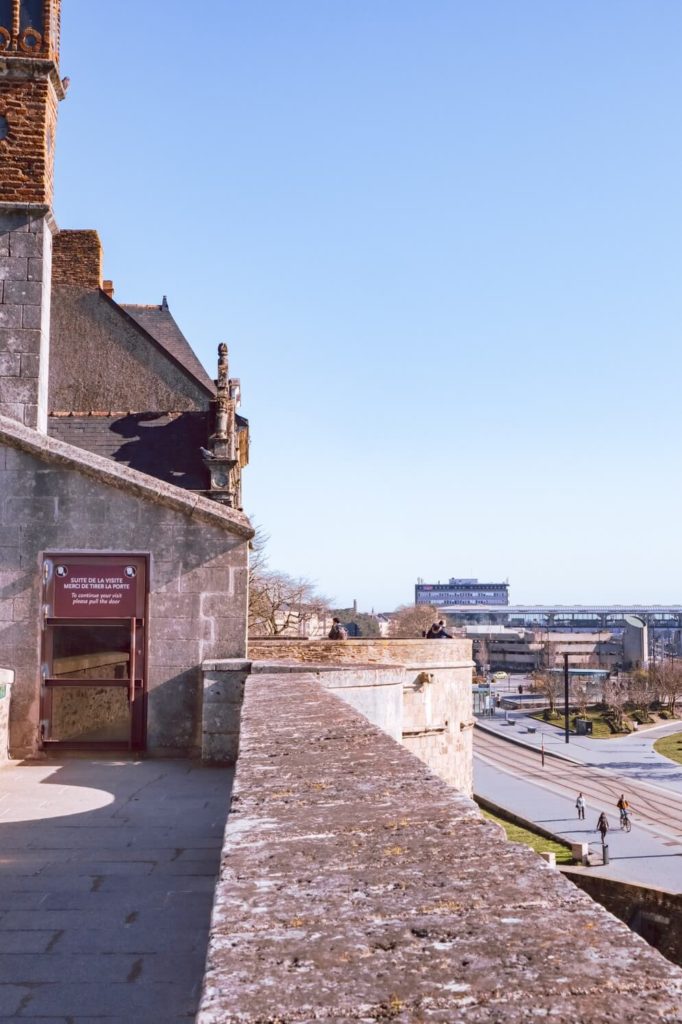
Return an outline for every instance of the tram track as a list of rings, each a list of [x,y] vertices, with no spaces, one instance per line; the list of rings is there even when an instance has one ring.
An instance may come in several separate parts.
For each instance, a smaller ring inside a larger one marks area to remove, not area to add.
[[[574,798],[580,790],[589,804],[595,804],[608,812],[616,813],[615,806],[621,793],[625,793],[635,822],[658,836],[682,843],[682,794],[669,789],[664,790],[649,783],[622,776],[612,769],[590,766],[557,757],[546,751],[544,768],[539,750],[524,747],[477,728],[474,733],[474,757],[513,776],[522,778],[547,791]]]

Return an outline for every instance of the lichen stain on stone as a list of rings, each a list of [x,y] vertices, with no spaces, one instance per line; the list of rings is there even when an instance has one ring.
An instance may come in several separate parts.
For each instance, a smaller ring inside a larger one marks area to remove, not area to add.
[[[568,882],[540,865],[533,853],[502,842],[494,825],[482,826],[476,806],[429,773],[417,760],[309,680],[294,674],[259,678],[246,686],[243,744],[235,781],[240,814],[227,822],[225,859],[217,894],[205,989],[197,1024],[306,1024],[350,1021],[371,1024],[523,1024],[544,1016],[559,1024],[681,1024],[681,973]],[[317,800],[314,785],[324,785],[324,802]]]

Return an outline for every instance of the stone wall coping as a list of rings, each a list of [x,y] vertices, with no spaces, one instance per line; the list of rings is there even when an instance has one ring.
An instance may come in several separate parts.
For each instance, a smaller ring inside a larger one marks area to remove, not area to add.
[[[252,661],[247,659],[214,659],[212,660],[207,660],[202,663],[202,670],[204,673],[211,672],[251,672]]]
[[[471,638],[461,637],[444,638],[437,640],[428,640],[422,637],[416,638],[370,637],[349,637],[344,640],[331,640],[326,637],[264,636],[266,637],[250,637],[251,641],[255,644],[271,643],[276,645],[297,644],[303,643],[311,646],[321,643],[328,645],[337,645],[343,647],[369,645],[406,646],[421,644],[427,642],[434,647],[438,644],[445,646],[449,646],[451,642],[459,643],[466,642],[471,642]]]
[[[247,671],[254,675],[264,674],[319,673],[364,671],[387,672],[399,670],[410,671],[427,671],[445,669],[471,668],[476,663],[469,661],[451,661],[441,664],[403,664],[399,662],[374,663],[370,662],[329,662],[325,663],[286,661],[242,661],[237,658],[203,662],[202,668],[204,672],[237,671]]]
[[[9,669],[4,669],[0,668],[0,685],[9,686],[13,685],[14,679],[14,671]]]
[[[280,674],[247,679],[242,716],[241,743],[215,901],[202,999],[196,1024],[240,1024],[336,1022],[460,1022],[466,1024],[525,1024],[535,1018],[593,1024],[619,1020],[650,1024],[682,1020],[682,972],[527,848],[507,841],[501,827],[485,821],[473,803],[437,778],[411,754],[304,673],[297,676]]]
[[[246,515],[188,491],[64,442],[43,434],[7,417],[0,416],[0,441],[43,460],[66,466],[109,486],[132,493],[144,500],[169,507],[182,514],[228,531],[246,539],[253,537],[254,531]]]
[[[52,209],[49,205],[41,203],[19,202],[14,203],[0,202],[0,215],[15,214],[23,214],[37,219],[43,217],[53,235],[58,233],[59,229],[54,217]]]

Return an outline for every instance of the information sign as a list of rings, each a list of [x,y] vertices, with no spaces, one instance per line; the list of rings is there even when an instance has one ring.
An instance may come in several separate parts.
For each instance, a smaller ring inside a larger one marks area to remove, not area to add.
[[[56,562],[54,569],[54,617],[59,618],[134,618],[137,614],[137,566],[123,562],[116,564],[108,563],[82,565]]]

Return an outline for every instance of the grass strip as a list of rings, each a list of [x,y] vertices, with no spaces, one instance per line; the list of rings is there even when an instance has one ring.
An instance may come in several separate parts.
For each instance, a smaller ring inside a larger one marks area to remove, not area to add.
[[[612,733],[607,722],[605,721],[600,712],[588,711],[585,717],[592,721],[593,731],[590,738],[595,739],[603,739],[626,735],[628,732],[618,733]],[[545,723],[563,731],[565,728],[565,715],[560,713],[555,717],[550,719]],[[573,714],[569,714],[569,730],[571,734],[575,734],[575,717],[584,717]],[[531,717],[541,722],[545,722],[542,711],[531,714]]]
[[[495,822],[503,827],[510,841],[528,846],[538,853],[548,851],[555,852],[557,864],[573,864],[571,850],[562,844],[546,838],[517,825],[511,823],[488,811],[481,808],[481,812],[484,817]]]
[[[655,741],[653,746],[655,751],[661,755],[675,762],[682,764],[682,731],[664,736]]]

